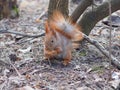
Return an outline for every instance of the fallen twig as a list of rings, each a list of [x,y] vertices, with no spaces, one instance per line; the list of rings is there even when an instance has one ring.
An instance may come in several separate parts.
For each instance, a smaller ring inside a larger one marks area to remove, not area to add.
[[[6,79],[5,80],[1,85],[0,90],[4,90],[4,89],[6,86],[8,82],[7,79],[7,77],[3,77]]]
[[[109,60],[109,52],[107,51],[106,50],[100,43],[90,38],[86,35],[84,33],[84,39],[86,40],[93,45],[98,49],[99,49],[100,53],[101,51],[103,55],[104,54]],[[117,67],[119,70],[120,68],[120,61],[116,59],[112,54],[111,56],[111,63]]]
[[[44,11],[39,15],[39,19],[41,19],[41,18],[47,11],[47,9],[44,10],[46,11]]]
[[[10,65],[14,68],[19,77],[21,77],[21,75],[17,69],[11,62],[9,59],[9,61]]]
[[[19,41],[15,44],[21,44],[32,40],[36,38],[31,38],[28,40]]]
[[[37,38],[45,35],[44,33],[39,35],[29,35],[18,32],[11,30],[0,30],[0,33],[9,33],[14,34],[25,37],[33,38]]]

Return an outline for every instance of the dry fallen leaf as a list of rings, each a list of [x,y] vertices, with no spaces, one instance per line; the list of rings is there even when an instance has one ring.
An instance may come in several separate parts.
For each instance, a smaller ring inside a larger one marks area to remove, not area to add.
[[[36,23],[40,23],[40,19],[39,18],[35,20]]]
[[[75,90],[93,90],[91,88],[84,86],[83,87],[79,87]]]
[[[27,80],[31,78],[31,75],[30,74],[26,74],[26,76],[25,76]]]
[[[111,78],[115,80],[118,80],[120,77],[120,72],[113,72]]]
[[[16,90],[36,90],[32,88],[33,87],[27,86],[25,86]]]
[[[9,56],[10,60],[15,62],[16,61],[20,61],[22,59],[19,57],[15,55],[17,54],[10,54]]]
[[[30,52],[31,48],[31,46],[30,46],[26,49],[20,49],[17,51],[24,53]]]

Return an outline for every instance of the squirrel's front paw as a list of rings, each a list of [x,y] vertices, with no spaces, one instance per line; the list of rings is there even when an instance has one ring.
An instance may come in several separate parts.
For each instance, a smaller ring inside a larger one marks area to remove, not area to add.
[[[58,54],[62,52],[62,49],[59,47],[56,48],[57,54]]]
[[[66,66],[69,64],[70,60],[66,59],[63,61],[63,65]]]
[[[47,60],[49,59],[49,57],[45,57],[42,59]]]

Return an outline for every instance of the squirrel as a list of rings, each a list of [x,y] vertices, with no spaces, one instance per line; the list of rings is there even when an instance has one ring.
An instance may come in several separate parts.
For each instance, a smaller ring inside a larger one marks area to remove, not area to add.
[[[71,19],[69,18],[64,18],[64,17],[61,12],[57,11],[54,11],[52,16],[51,19],[46,21],[45,24],[45,31],[44,46],[44,51],[45,59],[50,59],[58,57],[56,58],[62,58],[63,60],[63,65],[68,65],[71,60],[72,57],[71,52],[73,48],[73,42],[76,41],[81,41],[83,38],[83,34],[80,30],[80,29],[77,25],[77,24],[72,23]]]

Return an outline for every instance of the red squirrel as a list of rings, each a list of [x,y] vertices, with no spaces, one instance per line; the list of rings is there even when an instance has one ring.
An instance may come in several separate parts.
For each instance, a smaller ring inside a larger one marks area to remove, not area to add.
[[[80,32],[80,28],[76,25],[78,24],[73,24],[71,20],[68,18],[64,18],[64,16],[58,11],[54,11],[54,12],[51,19],[46,21],[45,26],[45,32],[44,47],[44,54],[46,59],[51,59],[56,57],[64,59],[63,60],[63,65],[68,65],[68,64],[71,60],[72,57],[71,52],[73,48],[73,41],[79,41],[83,39],[83,35],[81,31]]]

